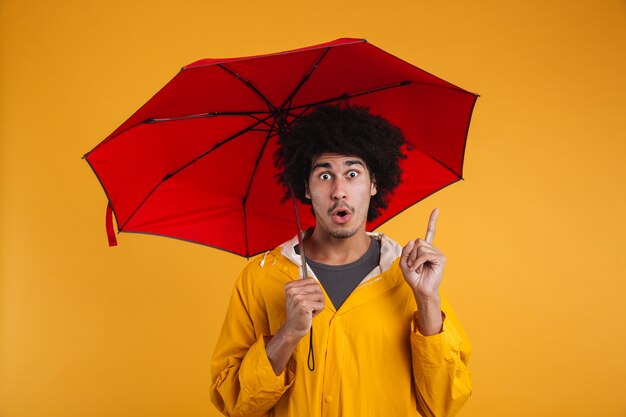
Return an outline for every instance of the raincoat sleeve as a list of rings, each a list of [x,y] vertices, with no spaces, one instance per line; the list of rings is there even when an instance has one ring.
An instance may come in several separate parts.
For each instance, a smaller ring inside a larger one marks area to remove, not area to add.
[[[294,374],[289,364],[286,370],[277,376],[271,366],[265,348],[266,335],[262,332],[263,324],[268,322],[250,287],[249,267],[244,270],[235,285],[221,333],[218,339],[211,363],[212,383],[210,388],[211,401],[225,416],[265,416],[294,381]]]
[[[418,404],[418,410],[424,417],[451,417],[456,415],[471,395],[471,376],[467,366],[471,352],[471,346],[458,320],[446,300],[442,296],[442,311],[444,319],[442,333],[430,336],[422,336],[417,329],[417,313],[415,313],[412,325],[411,342],[413,368]]]

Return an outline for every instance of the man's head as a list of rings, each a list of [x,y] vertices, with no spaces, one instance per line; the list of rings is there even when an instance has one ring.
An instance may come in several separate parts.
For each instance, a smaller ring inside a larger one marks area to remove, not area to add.
[[[388,205],[389,196],[400,182],[401,171],[399,165],[399,160],[405,157],[401,149],[405,140],[400,130],[381,117],[370,114],[367,109],[358,107],[321,106],[294,122],[279,139],[279,147],[275,155],[275,164],[281,172],[277,178],[284,187],[288,196],[290,188],[300,201],[311,205],[310,183],[312,173],[315,169],[315,164],[321,155],[345,156],[362,162],[364,173],[371,182],[373,190],[367,213],[367,220],[371,221],[378,217]]]

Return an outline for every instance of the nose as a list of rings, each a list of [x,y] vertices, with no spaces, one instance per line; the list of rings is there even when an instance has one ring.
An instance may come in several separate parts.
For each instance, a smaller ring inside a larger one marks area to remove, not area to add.
[[[339,177],[334,180],[333,183],[331,191],[331,196],[333,200],[341,200],[346,198],[347,196],[346,186],[346,182],[343,178]]]

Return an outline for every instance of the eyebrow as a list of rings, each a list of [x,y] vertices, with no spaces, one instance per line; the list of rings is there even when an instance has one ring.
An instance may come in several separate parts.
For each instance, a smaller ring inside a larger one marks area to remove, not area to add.
[[[344,162],[344,166],[360,165],[364,168],[366,168],[363,162],[359,160],[348,160]],[[312,170],[314,170],[318,168],[331,168],[331,164],[328,162],[318,162],[313,165]]]

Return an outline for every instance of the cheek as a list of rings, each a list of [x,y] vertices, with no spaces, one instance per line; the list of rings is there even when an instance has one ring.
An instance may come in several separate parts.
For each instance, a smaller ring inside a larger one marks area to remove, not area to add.
[[[361,204],[364,206],[369,205],[370,202],[372,197],[375,193],[375,189],[373,189],[367,185],[366,185],[359,192]]]

